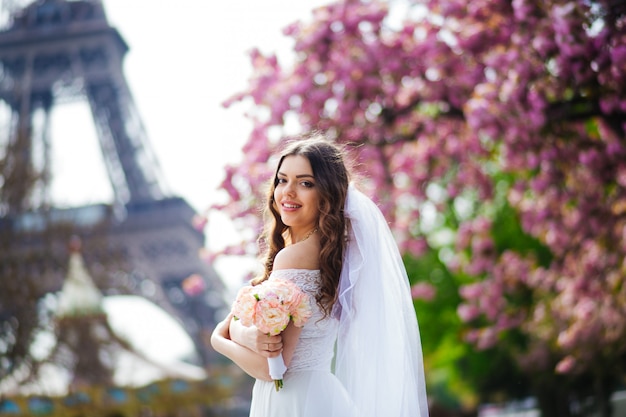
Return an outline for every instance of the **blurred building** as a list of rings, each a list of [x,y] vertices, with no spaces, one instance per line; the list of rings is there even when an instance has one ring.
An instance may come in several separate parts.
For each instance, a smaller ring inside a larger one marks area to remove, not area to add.
[[[48,295],[47,308],[51,310],[50,320],[35,337],[33,349],[35,353],[37,373],[23,378],[18,375],[0,382],[0,393],[12,395],[21,394],[63,396],[95,386],[139,387],[160,381],[177,379],[189,381],[203,381],[209,376],[203,367],[185,361],[193,357],[193,343],[182,327],[168,314],[142,297],[127,295],[105,297],[95,285],[84,263],[79,239],[75,238],[71,241],[67,273],[60,292]],[[146,324],[141,327],[129,315],[139,315]],[[120,313],[126,315],[125,320],[110,320]],[[179,349],[166,349],[174,342],[178,343]]]
[[[213,267],[201,259],[200,252],[205,246],[205,235],[193,225],[196,213],[184,199],[174,195],[165,188],[161,173],[122,70],[122,62],[128,47],[116,29],[109,25],[101,0],[39,0],[31,2],[5,1],[1,13],[5,23],[0,32],[0,102],[7,116],[0,125],[0,138],[4,138],[3,183],[0,195],[0,229],[2,248],[0,255],[0,281],[17,277],[36,277],[38,297],[60,290],[64,282],[68,236],[77,235],[82,239],[86,263],[98,288],[105,295],[131,294],[143,297],[158,305],[178,320],[193,340],[201,366],[209,366],[216,359],[206,340],[219,318],[224,317],[223,284]],[[50,146],[49,116],[56,103],[72,100],[86,100],[90,106],[104,160],[115,197],[111,203],[61,209],[51,206],[47,186],[50,182],[49,150]]]

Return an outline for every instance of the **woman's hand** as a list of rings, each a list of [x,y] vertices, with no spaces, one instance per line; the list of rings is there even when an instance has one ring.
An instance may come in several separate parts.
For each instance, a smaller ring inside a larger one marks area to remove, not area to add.
[[[261,332],[255,326],[246,327],[241,324],[241,322],[233,319],[230,322],[229,330],[231,339],[237,343],[262,356],[266,357],[275,357],[279,355],[283,348],[282,335],[270,336]]]

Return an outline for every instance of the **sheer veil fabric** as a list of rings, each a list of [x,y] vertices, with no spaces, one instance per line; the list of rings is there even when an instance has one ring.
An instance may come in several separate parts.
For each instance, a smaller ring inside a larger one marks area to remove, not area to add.
[[[351,220],[347,247],[340,280],[338,301],[335,306],[335,314],[339,319],[335,373],[347,390],[361,417],[428,417],[428,410],[421,344],[417,320],[411,297],[407,274],[396,243],[384,217],[374,202],[350,184],[344,214]]]

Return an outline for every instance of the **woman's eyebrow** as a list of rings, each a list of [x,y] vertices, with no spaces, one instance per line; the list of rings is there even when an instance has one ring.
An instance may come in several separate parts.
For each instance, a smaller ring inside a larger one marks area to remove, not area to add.
[[[310,174],[299,174],[294,177],[298,178],[314,178],[314,175]],[[277,174],[278,175],[284,176],[289,176],[287,175],[279,171]]]

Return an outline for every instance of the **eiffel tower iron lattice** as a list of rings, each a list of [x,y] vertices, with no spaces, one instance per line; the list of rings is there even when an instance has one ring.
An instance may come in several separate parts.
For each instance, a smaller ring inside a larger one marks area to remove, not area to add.
[[[27,274],[35,271],[41,277],[38,297],[60,289],[67,257],[66,244],[71,233],[80,235],[84,243],[86,261],[99,285],[108,293],[135,293],[151,299],[180,320],[194,341],[204,365],[212,362],[213,354],[205,340],[222,313],[224,285],[213,268],[200,259],[198,253],[205,245],[204,234],[192,226],[194,211],[184,199],[172,195],[164,186],[164,181],[122,70],[123,57],[129,48],[116,29],[108,24],[102,0],[38,0],[28,5],[1,11],[9,17],[0,32],[0,102],[8,111],[7,122],[0,125],[0,139],[4,148],[0,195],[0,233],[10,239],[8,253],[1,254],[0,282],[16,271]],[[47,186],[51,175],[48,157],[50,145],[49,117],[54,105],[64,100],[86,100],[89,104],[114,196],[113,203],[61,209],[48,206]],[[183,283],[188,276],[202,277],[202,290],[192,294],[184,292]],[[10,187],[14,181],[30,181],[27,187]],[[55,227],[55,234],[45,233]]]

